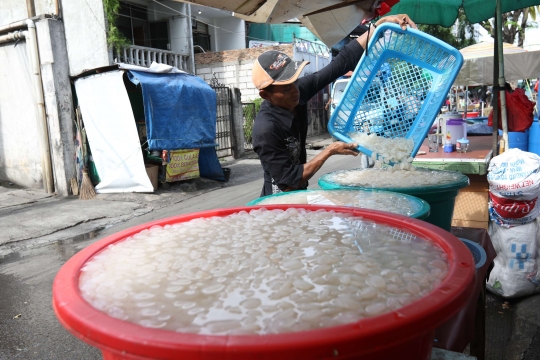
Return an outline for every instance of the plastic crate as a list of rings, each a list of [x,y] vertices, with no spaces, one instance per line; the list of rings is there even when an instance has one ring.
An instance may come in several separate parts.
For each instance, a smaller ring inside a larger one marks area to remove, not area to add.
[[[329,131],[335,138],[348,143],[355,142],[348,135],[352,132],[375,134],[388,138],[405,137],[414,141],[414,148],[411,156],[415,156],[439,112],[454,81],[463,63],[463,58],[458,50],[431,36],[414,29],[403,30],[396,24],[384,24],[377,27],[369,43],[368,50],[361,59],[355,70],[340,102],[333,113],[328,126]],[[372,150],[358,145],[360,151],[371,157]]]

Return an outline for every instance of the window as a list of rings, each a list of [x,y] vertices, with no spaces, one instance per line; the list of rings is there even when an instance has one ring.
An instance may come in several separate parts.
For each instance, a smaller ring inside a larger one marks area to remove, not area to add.
[[[164,20],[155,22],[148,22],[148,9],[144,6],[120,1],[119,15],[116,21],[116,25],[119,30],[133,45],[156,48],[165,50],[169,50],[169,36],[168,21]]]
[[[208,25],[203,23],[199,21],[193,20],[192,26],[193,30],[192,32],[193,36],[193,45],[198,45],[202,47],[206,51],[211,51],[210,46],[210,37],[208,29]]]

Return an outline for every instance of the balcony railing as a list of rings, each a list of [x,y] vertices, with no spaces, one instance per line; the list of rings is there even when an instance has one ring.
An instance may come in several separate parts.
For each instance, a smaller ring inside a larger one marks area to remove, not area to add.
[[[117,62],[147,67],[150,67],[151,63],[154,62],[170,65],[184,71],[190,72],[189,61],[189,56],[180,54],[165,50],[143,47],[142,46],[130,45],[119,52],[114,49],[114,57]]]
[[[308,53],[317,56],[326,58],[330,58],[330,49],[323,44],[299,38],[294,37],[293,39],[296,52]]]

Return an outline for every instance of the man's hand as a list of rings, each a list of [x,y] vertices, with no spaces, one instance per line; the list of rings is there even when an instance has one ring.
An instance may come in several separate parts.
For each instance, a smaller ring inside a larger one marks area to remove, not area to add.
[[[328,146],[328,150],[330,155],[351,155],[356,156],[360,153],[355,148],[359,145],[355,143],[348,144],[340,141],[337,141]]]
[[[304,165],[303,173],[302,178],[300,182],[297,187],[298,188],[312,177],[332,155],[351,155],[356,156],[360,153],[355,149],[358,145],[355,143],[347,144],[341,141],[337,141],[332,143],[316,156]],[[286,190],[295,190],[290,188]]]
[[[384,17],[378,20],[374,25],[378,26],[386,22],[390,23],[394,23],[400,25],[403,30],[406,30],[408,26],[413,27],[411,28],[417,29],[417,25],[412,21],[408,15],[404,14],[400,14],[396,15],[392,15]],[[357,40],[361,46],[365,49],[369,40],[375,31],[371,28],[370,31],[363,34],[357,38]],[[367,37],[369,32],[369,38]]]
[[[412,21],[408,15],[404,14],[399,14],[397,15],[392,15],[384,17],[378,20],[374,25],[378,26],[386,22],[395,23],[401,26],[402,29],[405,30],[407,29],[407,25],[415,29],[417,29],[417,25]]]

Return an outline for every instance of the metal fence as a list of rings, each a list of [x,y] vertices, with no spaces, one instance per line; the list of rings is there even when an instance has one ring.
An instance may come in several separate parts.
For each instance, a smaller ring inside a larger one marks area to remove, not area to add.
[[[253,150],[252,138],[252,134],[253,124],[255,119],[256,113],[256,108],[255,103],[251,102],[246,103],[242,103],[243,117],[244,144],[244,150]]]
[[[293,41],[294,57],[295,60],[302,60],[310,62],[304,70],[304,74],[308,75],[318,71],[330,63],[331,59],[331,53],[329,48],[323,44],[294,37]],[[329,94],[330,87],[326,87],[309,100],[307,105],[308,111],[307,117],[308,121],[308,127],[307,136],[321,135],[327,132],[327,125],[329,118],[328,113],[325,109],[324,94]]]
[[[309,100],[307,104],[308,116],[308,127],[307,136],[321,135],[327,132],[327,126],[329,119],[328,112],[325,108],[324,95],[325,92],[329,93],[329,86],[324,89],[320,91],[316,94]]]
[[[226,157],[232,155],[232,136],[231,132],[232,120],[232,99],[231,88],[224,86],[211,86],[216,93],[217,106],[216,117],[216,141],[218,145],[216,149],[218,157]]]

